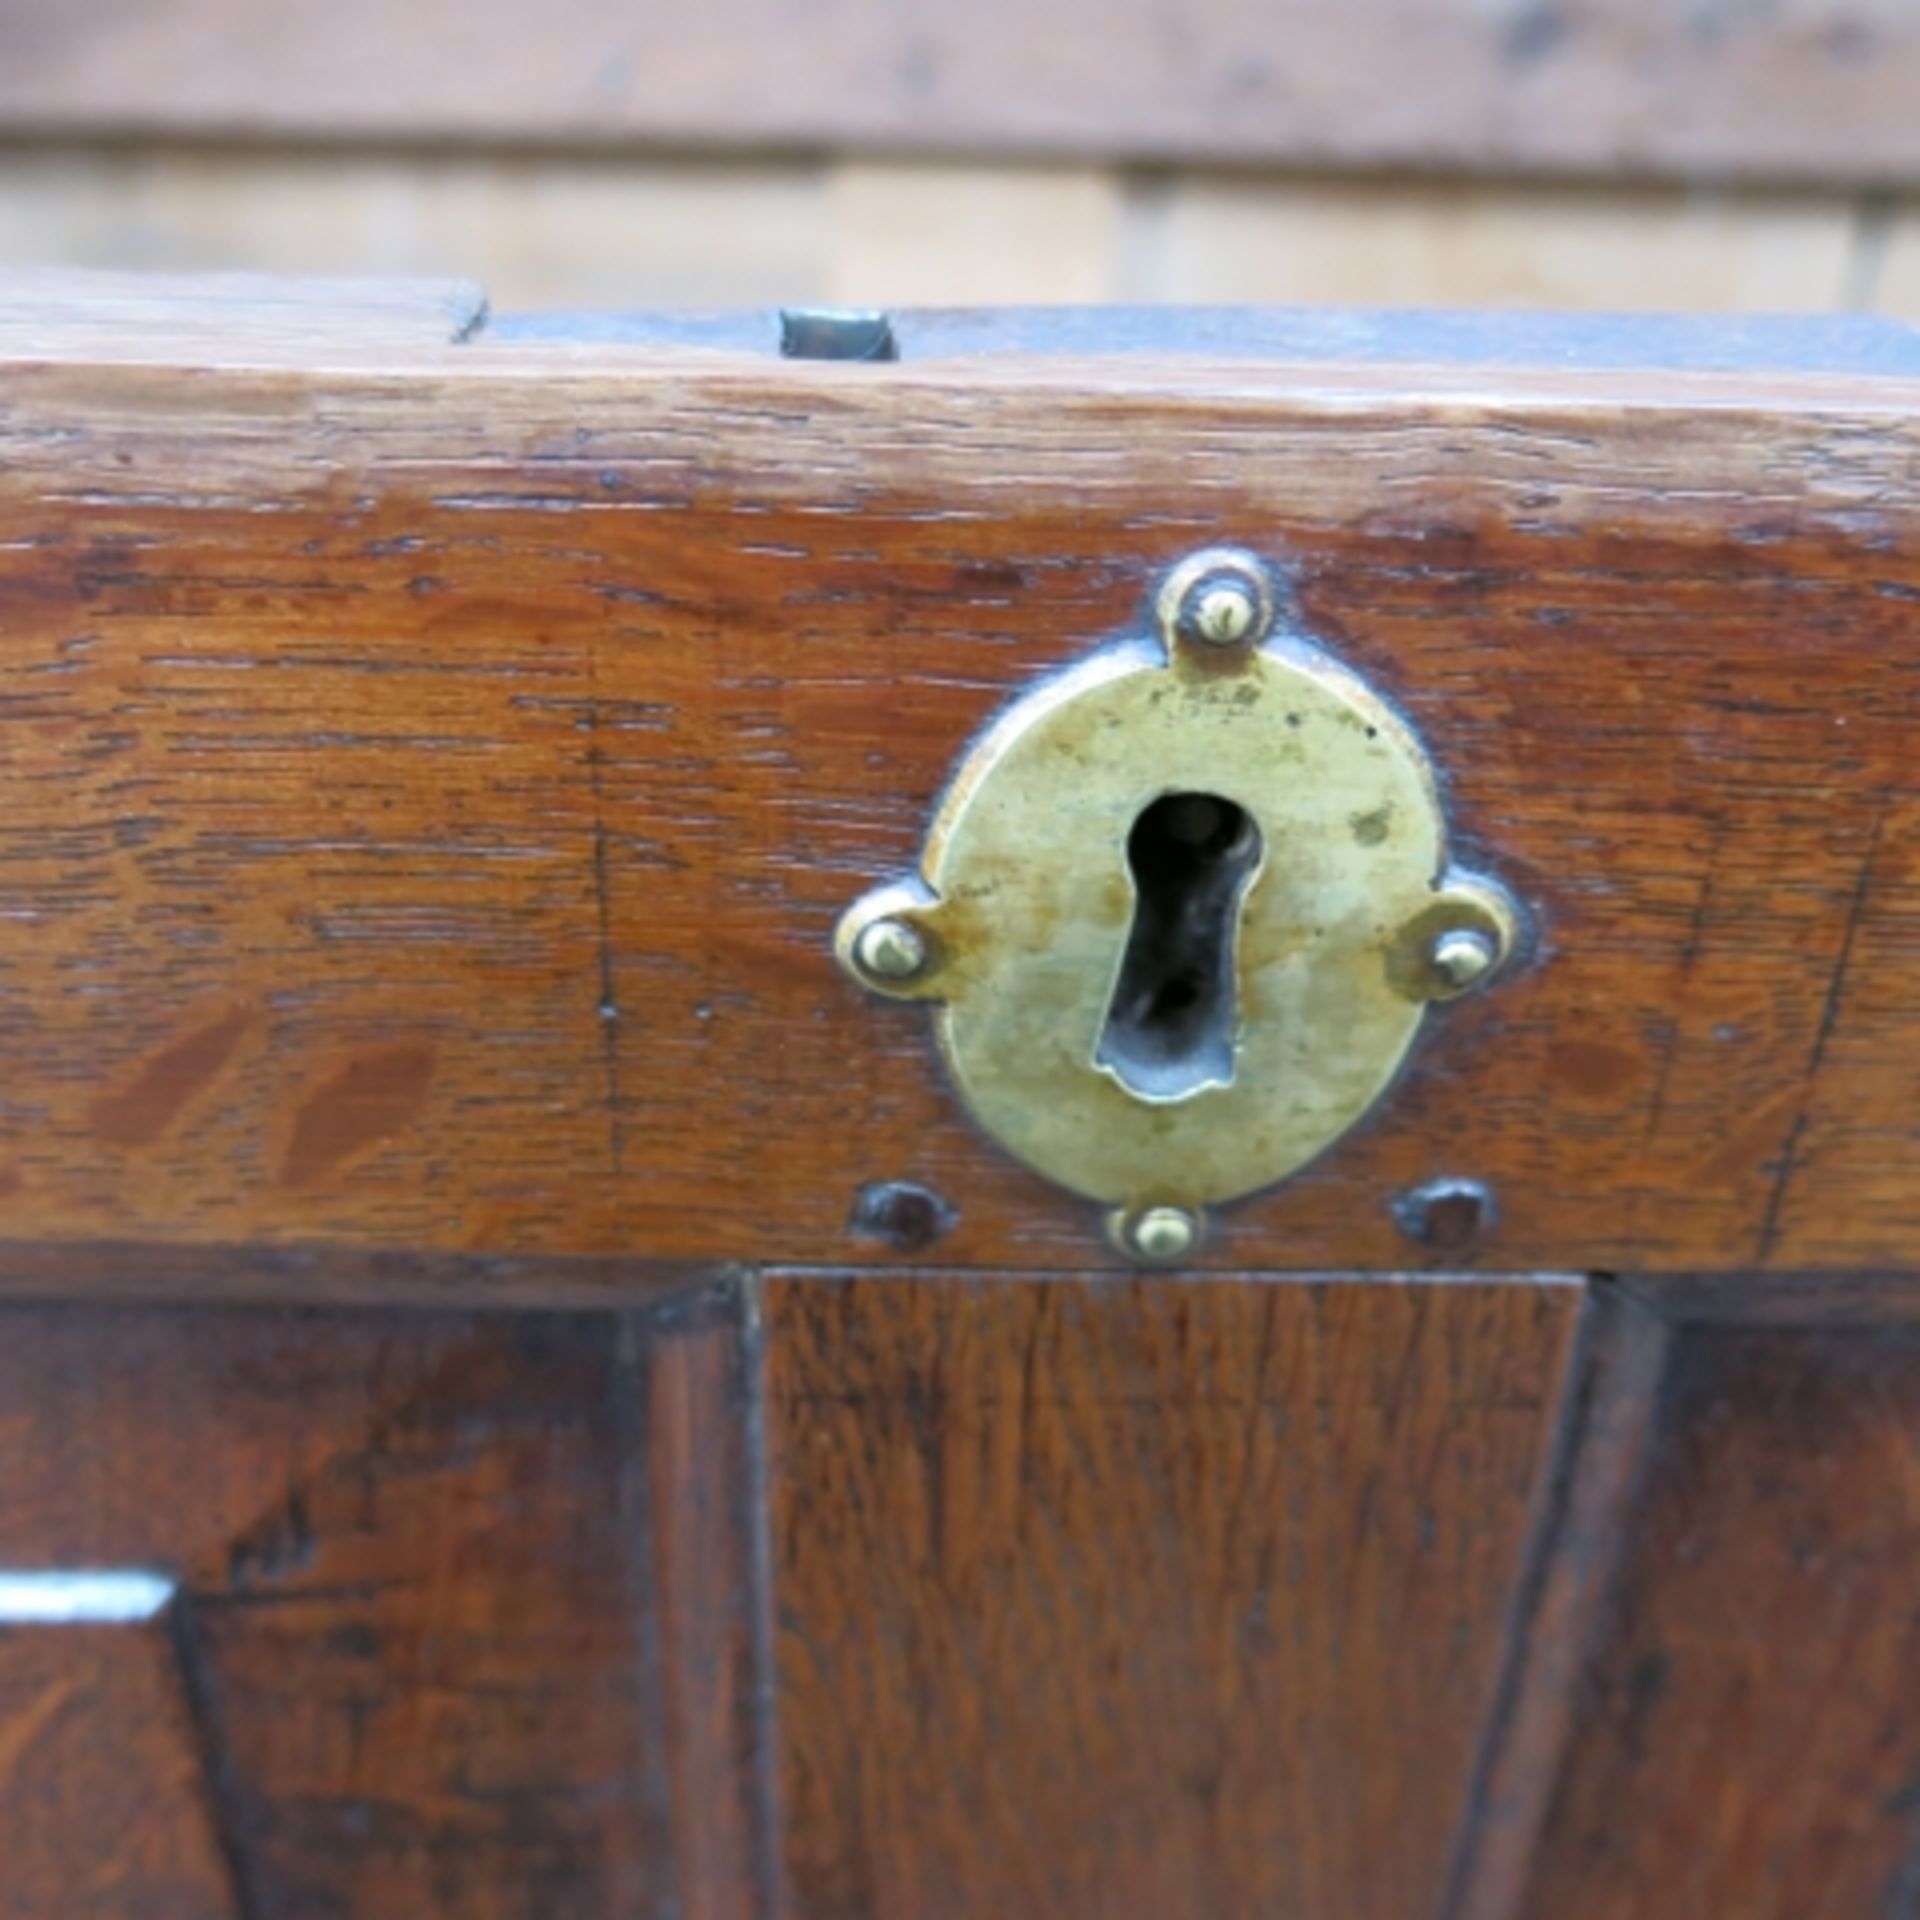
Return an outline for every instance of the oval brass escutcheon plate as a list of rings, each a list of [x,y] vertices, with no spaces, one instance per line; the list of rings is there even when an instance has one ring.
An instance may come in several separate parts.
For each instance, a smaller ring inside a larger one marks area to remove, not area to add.
[[[1518,912],[1502,888],[1449,865],[1446,827],[1432,768],[1412,729],[1363,681],[1279,617],[1272,577],[1254,556],[1224,548],[1191,556],[1166,579],[1156,600],[1157,632],[1114,642],[1017,701],[963,760],[929,830],[918,878],[870,892],[844,915],[835,939],[842,965],[873,992],[938,1003],[939,1046],[967,1108],[1004,1148],[1065,1187],[1109,1206],[1119,1243],[1140,1257],[1177,1257],[1192,1249],[1203,1209],[1285,1179],[1350,1130],[1393,1082],[1430,1004],[1487,982],[1515,951]]]

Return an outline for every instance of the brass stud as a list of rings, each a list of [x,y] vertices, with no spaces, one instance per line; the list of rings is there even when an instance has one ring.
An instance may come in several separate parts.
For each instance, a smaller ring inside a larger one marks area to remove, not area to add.
[[[1252,631],[1259,617],[1258,602],[1248,585],[1236,579],[1218,579],[1200,584],[1190,604],[1188,619],[1195,636],[1210,645],[1225,647],[1241,644]]]
[[[1457,928],[1442,933],[1434,940],[1430,953],[1430,961],[1435,974],[1449,992],[1464,993],[1480,983],[1490,975],[1501,957],[1496,942],[1486,933],[1475,929]]]
[[[862,972],[881,980],[904,981],[916,977],[927,965],[929,953],[925,937],[908,922],[892,918],[880,918],[862,929],[853,945],[854,960]]]
[[[1203,649],[1230,656],[1249,654],[1273,625],[1276,610],[1274,578],[1258,556],[1236,547],[1215,547],[1192,553],[1163,578],[1155,602],[1162,636],[1169,649]]]
[[[1190,1254],[1199,1242],[1199,1222],[1194,1214],[1182,1208],[1162,1205],[1150,1207],[1125,1222],[1122,1232],[1124,1244],[1138,1258],[1158,1264],[1174,1263]]]

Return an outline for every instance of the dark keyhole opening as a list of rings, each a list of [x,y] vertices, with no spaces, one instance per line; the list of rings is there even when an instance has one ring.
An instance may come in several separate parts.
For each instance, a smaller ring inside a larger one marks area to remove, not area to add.
[[[1221,796],[1190,792],[1165,795],[1145,808],[1130,831],[1127,852],[1136,890],[1135,917],[1096,1060],[1142,1097],[1167,1101],[1232,1079],[1238,1016],[1235,939],[1244,892],[1262,854],[1260,831],[1245,810]]]

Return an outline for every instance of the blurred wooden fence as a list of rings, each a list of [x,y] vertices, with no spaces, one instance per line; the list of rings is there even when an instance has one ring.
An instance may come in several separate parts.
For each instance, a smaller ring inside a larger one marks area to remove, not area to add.
[[[976,0],[463,0],[0,0],[0,260],[474,274],[511,304],[778,300],[1274,300],[1920,311],[1920,8],[1910,0]]]

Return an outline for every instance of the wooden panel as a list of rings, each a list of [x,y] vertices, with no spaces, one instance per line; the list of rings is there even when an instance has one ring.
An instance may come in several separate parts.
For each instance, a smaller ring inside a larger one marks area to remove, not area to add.
[[[1920,1777],[1920,1642],[1913,1629],[1920,1551],[1913,1490],[1920,1475],[1920,1327],[1875,1329],[1701,1327],[1678,1335],[1656,1422],[1656,1442],[1604,1636],[1578,1689],[1569,1751],[1533,1756],[1554,1783],[1543,1841],[1521,1899],[1466,1905],[1462,1920],[1644,1920],[1647,1915],[1741,1915],[1743,1920],[1838,1920],[1911,1913],[1920,1894],[1920,1830],[1914,1784]]]
[[[1580,1293],[1552,1285],[1058,1283],[805,1279],[769,1289],[769,1435],[789,1867],[799,1920],[934,1920],[934,1916],[1297,1916],[1299,1920],[1414,1920],[1430,1911],[1466,1781]]]
[[[846,1258],[855,1196],[872,1180],[911,1178],[940,1196],[941,1261],[1102,1263],[1092,1214],[984,1150],[936,1071],[920,1012],[866,1003],[827,957],[833,917],[872,881],[907,868],[955,753],[1006,698],[1139,615],[1158,569],[1199,544],[1242,538],[1294,568],[1308,624],[1402,701],[1443,765],[1465,844],[1518,887],[1543,931],[1535,962],[1489,997],[1448,1010],[1378,1118],[1302,1179],[1228,1218],[1210,1256],[1224,1266],[1386,1269],[1410,1256],[1390,1201],[1436,1173],[1490,1181],[1498,1222],[1455,1257],[1509,1268],[1813,1269],[1911,1261],[1920,1145],[1903,1117],[1920,1017],[1911,988],[1915,524],[1918,384],[1904,377],[1309,363],[1261,322],[1190,321],[1185,358],[1087,354],[1084,321],[983,324],[946,358],[865,370],[712,349],[504,338],[458,346],[288,345],[245,331],[222,369],[161,367],[166,331],[39,337],[34,359],[0,367],[0,1063],[0,1201],[10,1236],[302,1242],[693,1260]],[[1533,322],[1507,337],[1520,358],[1621,354],[1605,333],[1544,337]]]
[[[651,1536],[667,1808],[674,1856],[671,1902],[661,1901],[670,1920],[775,1920],[780,1913],[771,1720],[773,1706],[765,1586],[757,1330],[736,1323],[734,1293],[689,1294],[657,1310],[641,1362],[645,1424],[635,1443],[644,1458],[646,1514]]]
[[[1821,0],[1680,8],[1661,0],[1374,0],[1333,10],[1302,0],[1249,8],[1231,0],[1058,0],[1044,11],[1001,0],[958,11],[923,0],[879,8],[853,0],[733,0],[722,6],[663,0],[639,11],[616,0],[485,1],[421,0],[406,9],[348,0],[322,12],[281,0],[96,0],[62,6],[5,0],[0,19],[0,119],[10,130],[165,131],[369,137],[1021,148],[1352,164],[1402,163],[1885,179],[1916,174],[1920,145],[1910,110],[1920,38],[1900,9]]]
[[[1509,1920],[1534,1864],[1563,1754],[1573,1734],[1589,1662],[1603,1644],[1620,1552],[1633,1516],[1656,1431],[1670,1341],[1670,1323],[1613,1283],[1599,1282],[1592,1289],[1566,1391],[1551,1473],[1530,1534],[1526,1577],[1503,1647],[1501,1678],[1456,1842],[1445,1894],[1433,1911],[1445,1920]]]
[[[646,1667],[639,1632],[647,1598],[643,1572],[621,1545],[643,1516],[620,1457],[636,1436],[637,1380],[608,1323],[522,1327],[445,1354],[427,1391],[224,1543],[220,1565],[189,1571],[200,1646],[234,1792],[237,1839],[257,1908],[273,1915],[344,1912],[442,1913],[485,1920],[564,1914],[586,1920],[638,1905],[671,1870],[658,1820],[646,1818],[650,1729],[631,1690]]]
[[[737,1302],[727,1293],[693,1295],[651,1314],[394,1315],[0,1308],[0,1424],[10,1469],[0,1491],[0,1574],[55,1574],[83,1593],[91,1568],[176,1569],[181,1589],[158,1641],[152,1624],[0,1628],[0,1748],[10,1764],[8,1804],[72,1809],[36,1841],[34,1888],[56,1888],[20,1913],[226,1914],[195,1891],[213,1884],[235,1912],[284,1920],[348,1913],[524,1920],[666,1912],[738,1920],[764,1912],[754,1610]],[[165,1842],[135,1823],[109,1852],[80,1845],[81,1814],[102,1820],[131,1796],[146,1823],[200,1814]],[[110,1707],[89,1708],[103,1659],[117,1676]],[[24,1633],[40,1671],[23,1674],[11,1649]],[[102,1904],[78,1905],[94,1874]]]

